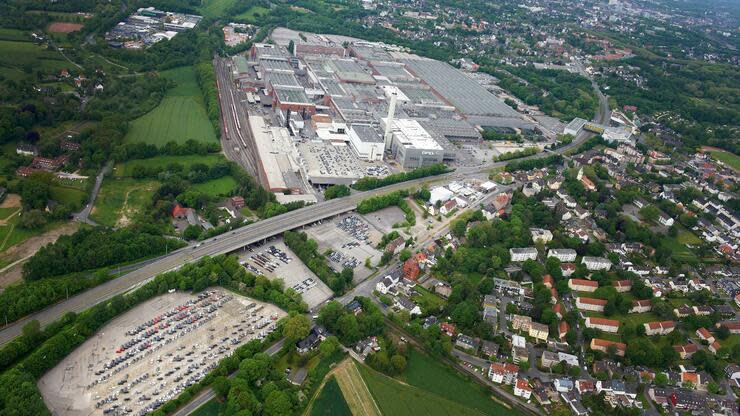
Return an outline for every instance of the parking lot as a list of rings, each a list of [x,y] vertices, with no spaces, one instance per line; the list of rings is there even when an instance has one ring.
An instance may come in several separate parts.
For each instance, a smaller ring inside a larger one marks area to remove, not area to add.
[[[163,403],[175,397],[188,386],[198,382],[223,358],[231,354],[235,349],[253,339],[262,339],[275,329],[275,322],[287,314],[276,306],[242,297],[220,289],[215,289],[196,295],[176,292],[154,298],[115,319],[74,351],[59,364],[41,378],[38,384],[46,404],[54,415],[143,415],[159,407]]]
[[[401,209],[395,206],[391,206],[365,215],[362,217],[381,233],[386,234],[394,230],[393,225],[395,224],[405,222],[405,214]]]
[[[283,280],[286,288],[291,287],[301,294],[304,300],[311,309],[329,299],[332,295],[332,291],[310,271],[284,243],[281,237],[269,241],[261,245],[252,245],[238,252],[240,264],[252,273],[270,278],[279,278]]]
[[[331,250],[332,254],[328,256],[329,265],[336,270],[340,271],[347,266],[354,270],[354,283],[360,282],[373,272],[363,265],[368,257],[373,265],[378,263],[382,255],[375,247],[382,237],[382,233],[357,214],[350,214],[322,222],[322,223],[311,227],[306,230],[307,234],[318,243],[320,252]]]

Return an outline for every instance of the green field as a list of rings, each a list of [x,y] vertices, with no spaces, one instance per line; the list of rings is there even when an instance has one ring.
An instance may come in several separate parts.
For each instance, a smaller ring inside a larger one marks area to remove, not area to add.
[[[133,170],[136,166],[141,165],[151,168],[160,167],[167,167],[167,165],[175,163],[182,165],[187,171],[193,164],[200,163],[210,166],[219,161],[224,160],[223,156],[219,154],[203,155],[167,156],[159,156],[151,158],[134,160],[118,164],[114,168],[114,177],[131,177]]]
[[[214,399],[212,399],[197,409],[192,413],[192,416],[218,416],[221,405],[219,402]]]
[[[182,143],[190,139],[201,141],[213,141],[217,140],[215,131],[207,116],[201,93],[196,81],[194,69],[190,67],[182,67],[162,72],[161,75],[176,82],[176,86],[168,91],[158,106],[148,113],[131,122],[129,130],[125,138],[126,142],[144,142],[161,146],[171,141]]]
[[[237,0],[204,0],[201,7],[199,9],[204,16],[209,17],[218,17],[222,16],[227,9],[235,4]]]
[[[106,178],[96,199],[94,207],[91,215],[91,219],[100,224],[108,226],[122,225],[118,222],[124,217],[130,220],[134,216],[143,211],[151,202],[151,198],[153,191],[157,188],[159,183],[153,180],[139,180],[127,178]]]
[[[736,170],[740,170],[740,156],[734,154],[729,152],[719,150],[715,150],[709,152],[712,157],[722,162],[728,166]]]
[[[490,398],[490,394],[476,383],[462,378],[457,372],[444,366],[430,357],[412,349],[410,353],[407,370],[404,374],[404,381],[411,385],[459,404],[476,410],[484,414],[514,415],[520,413],[504,407]]]
[[[71,65],[56,51],[47,49],[28,41],[0,40],[0,56],[4,57],[0,63],[0,75],[13,79],[21,79],[31,74],[30,71],[37,70],[49,72],[57,72]],[[17,31],[10,32],[6,28],[3,32],[5,37],[12,36],[18,36]]]
[[[676,259],[680,261],[687,262],[694,262],[698,261],[696,255],[687,247],[679,241],[680,235],[676,237],[665,237],[663,241],[671,250],[672,256]]]
[[[51,230],[62,224],[62,222],[52,222],[48,223],[43,227],[38,229],[30,230],[19,227],[20,217],[19,215],[14,215],[6,220],[4,225],[0,225],[0,252],[2,252],[13,246],[21,243],[30,238]]]
[[[0,28],[0,40],[11,41],[29,41],[30,39],[29,35],[23,31],[15,29],[4,28]]]
[[[350,409],[343,395],[335,377],[331,376],[329,380],[325,384],[319,395],[314,402],[311,411],[311,416],[352,416]]]
[[[269,13],[269,9],[261,6],[253,6],[247,10],[239,15],[235,16],[235,19],[240,20],[246,21],[250,23],[257,23],[257,18],[254,14],[259,14],[260,16],[264,16]]]
[[[440,297],[423,288],[419,284],[414,288],[419,295],[412,296],[412,300],[418,303],[424,313],[435,313],[439,311],[445,305],[445,301]]]
[[[87,192],[76,187],[59,185],[53,185],[50,187],[51,199],[68,207],[74,211],[79,210],[84,205],[87,200],[88,196]]]
[[[227,176],[193,185],[190,189],[202,192],[214,197],[222,197],[227,196],[238,187],[236,180],[230,176]]]
[[[446,416],[483,415],[487,414],[475,409],[461,405],[436,394],[430,393],[420,388],[400,383],[394,379],[377,372],[363,365],[358,365],[358,369],[375,401],[384,415],[405,415]],[[503,410],[496,413],[487,413],[501,415],[508,414]]]

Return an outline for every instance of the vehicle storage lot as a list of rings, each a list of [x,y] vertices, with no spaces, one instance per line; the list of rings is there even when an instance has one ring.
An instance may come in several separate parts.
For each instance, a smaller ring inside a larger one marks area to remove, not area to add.
[[[283,280],[286,288],[291,287],[301,294],[309,308],[314,308],[332,297],[332,291],[312,272],[298,258],[283,242],[281,237],[267,241],[261,245],[252,245],[238,252],[240,263],[249,271],[258,275],[263,275],[269,278],[279,278]]]
[[[378,230],[382,233],[386,234],[394,230],[393,225],[399,223],[405,222],[405,214],[401,209],[395,206],[391,206],[365,215],[362,217]]]
[[[307,234],[318,243],[320,252],[333,251],[332,255],[327,256],[328,264],[337,271],[341,271],[345,267],[351,267],[354,271],[354,279],[355,283],[362,281],[374,271],[365,267],[365,259],[370,258],[371,264],[375,265],[379,262],[382,255],[375,247],[382,237],[382,233],[369,223],[362,216],[353,213],[328,220],[306,229]]]
[[[275,328],[275,321],[287,314],[273,305],[239,296],[221,289],[215,289],[196,295],[177,293],[167,294],[148,301],[112,321],[93,337],[84,343],[39,380],[39,388],[49,409],[56,415],[143,414],[180,393],[187,385],[195,383],[222,359],[250,340],[263,337]]]

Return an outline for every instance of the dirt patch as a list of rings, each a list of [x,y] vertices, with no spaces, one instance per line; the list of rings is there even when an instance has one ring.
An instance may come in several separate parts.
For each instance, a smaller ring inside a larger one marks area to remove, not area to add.
[[[18,194],[14,194],[10,193],[12,194],[8,194],[2,203],[0,203],[0,208],[16,208],[21,206],[21,199],[19,195]]]
[[[69,33],[78,31],[82,29],[83,25],[78,23],[58,22],[52,22],[47,28],[48,31],[54,33]]]
[[[22,279],[22,265],[29,257],[36,253],[39,249],[47,244],[55,242],[60,236],[74,233],[79,227],[79,223],[75,222],[70,222],[63,225],[38,236],[31,237],[22,243],[10,248],[0,256],[0,260],[9,262],[11,264],[0,270],[0,288],[5,287]]]

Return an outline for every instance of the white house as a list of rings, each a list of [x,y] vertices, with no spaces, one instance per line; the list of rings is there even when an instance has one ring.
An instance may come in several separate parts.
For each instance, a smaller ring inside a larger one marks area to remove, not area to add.
[[[667,227],[671,227],[674,223],[674,219],[667,215],[661,212],[658,218],[659,223]]]
[[[389,274],[378,282],[376,285],[376,290],[383,294],[387,294],[389,290],[397,284],[399,280],[399,277],[392,274]]]
[[[601,257],[596,257],[586,256],[582,258],[582,264],[585,264],[586,268],[590,271],[604,270],[607,271],[611,268],[612,263],[608,259]]]
[[[514,396],[521,397],[526,400],[530,399],[532,393],[532,389],[529,385],[528,381],[526,379],[518,378],[515,384],[514,391]]]
[[[547,257],[554,257],[563,262],[574,262],[577,256],[577,252],[573,249],[549,249]]]
[[[553,234],[550,230],[538,228],[530,228],[530,231],[533,242],[537,243],[546,244],[550,242],[553,238]]]
[[[509,253],[510,251],[510,257],[512,262],[523,262],[527,260],[536,260],[538,255],[537,249],[533,247],[526,248],[510,248]]]

